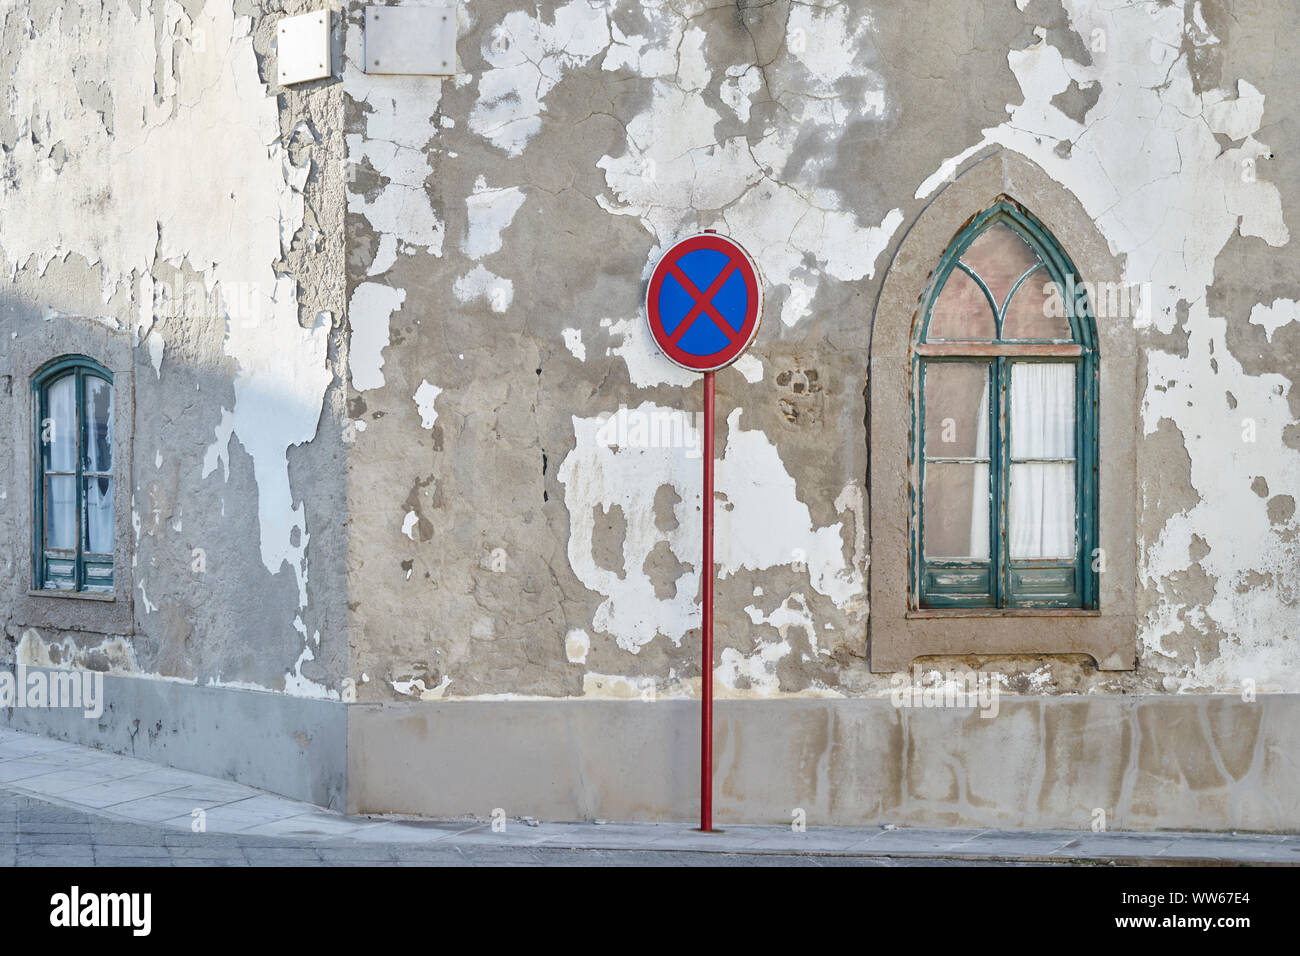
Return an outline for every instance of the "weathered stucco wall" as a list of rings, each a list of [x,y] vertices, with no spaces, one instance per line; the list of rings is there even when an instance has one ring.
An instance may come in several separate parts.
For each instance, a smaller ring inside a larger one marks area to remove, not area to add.
[[[932,658],[935,668],[978,666],[1006,674],[1006,689],[1018,693],[1220,691],[1300,689],[1300,651],[1289,630],[1296,616],[1298,437],[1292,381],[1300,348],[1289,216],[1300,197],[1295,61],[1277,7],[1254,3],[1095,4],[1000,0],[974,4],[572,2],[540,5],[473,0],[460,8],[459,73],[454,79],[369,77],[360,72],[361,5],[349,5],[344,78],[348,182],[349,408],[358,452],[349,459],[351,506],[366,530],[350,539],[351,670],[362,701],[472,697],[682,697],[698,693],[699,384],[655,354],[642,325],[643,284],[662,249],[685,234],[716,227],[747,246],[767,278],[767,317],[749,358],[719,375],[718,693],[734,697],[882,695],[890,681],[866,668],[870,540],[865,387],[878,287],[907,229],[936,194],[992,150],[1013,150],[1079,199],[1123,273],[1085,278],[1142,287],[1146,311],[1099,319],[1136,324],[1140,405],[1126,411],[1140,436],[1133,539],[1138,549],[1136,671],[1099,673],[1087,657]]]
[[[992,670],[1015,695],[1300,692],[1297,640],[1300,324],[1292,226],[1300,194],[1299,41],[1278,6],[1253,2],[1091,4],[1052,0],[927,4],[467,0],[459,6],[458,74],[451,79],[365,75],[361,3],[332,10],[333,76],[287,90],[275,85],[276,23],[314,3],[116,0],[68,5],[28,0],[0,12],[7,98],[0,119],[0,487],[2,662],[93,667],[118,676],[340,701],[285,721],[305,753],[315,725],[330,753],[286,772],[317,800],[342,801],[341,703],[359,700],[358,736],[383,737],[385,721],[434,720],[433,700],[694,698],[699,691],[700,384],[654,353],[641,314],[646,277],[663,249],[681,236],[713,227],[746,245],[766,278],[767,316],[751,354],[718,376],[718,691],[737,698],[886,698],[891,678],[868,670],[871,563],[886,560],[870,515],[868,388],[872,343],[883,281],[923,211],[999,150],[1075,199],[1085,221],[1059,228],[1061,242],[1097,235],[1120,274],[1086,278],[1144,289],[1142,313],[1099,316],[1131,327],[1139,397],[1116,423],[1138,433],[1132,525],[1119,528],[1135,545],[1136,670],[1101,672],[1083,655],[928,658],[924,667]],[[118,370],[119,407],[135,416],[126,446],[122,596],[106,607],[29,595],[27,375],[48,356],[83,350]],[[173,697],[127,690],[105,739],[136,747],[130,700],[163,714]],[[232,705],[195,695],[184,733]]]
[[[0,570],[5,661],[89,667],[118,674],[336,698],[346,665],[345,499],[339,364],[343,329],[340,90],[328,81],[281,94],[274,86],[273,32],[280,13],[253,3],[108,1],[101,3],[8,2],[2,15],[6,102],[0,113],[0,266],[7,277],[0,295],[0,418],[0,535],[6,543]],[[126,487],[117,574],[128,585],[113,606],[58,597],[23,598],[31,582],[27,375],[44,360],[68,352],[86,352],[115,368],[119,427],[124,409],[136,412],[117,477]]]

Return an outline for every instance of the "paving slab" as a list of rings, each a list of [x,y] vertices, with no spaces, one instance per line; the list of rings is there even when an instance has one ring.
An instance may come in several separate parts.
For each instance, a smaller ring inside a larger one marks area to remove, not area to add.
[[[213,801],[200,801],[174,796],[175,791],[163,794],[143,797],[139,799],[113,805],[108,808],[115,815],[150,823],[161,823],[167,820],[177,818],[193,818],[193,810],[207,811],[218,804]]]
[[[106,809],[150,796],[158,795],[176,788],[165,786],[153,781],[143,780],[138,777],[128,777],[107,781],[68,791],[60,795],[66,800],[76,805],[94,809]]]
[[[240,833],[274,836],[289,836],[310,839],[349,836],[358,839],[365,839],[364,831],[381,825],[322,812],[315,812],[273,820],[245,829]]]
[[[25,756],[0,762],[0,783],[14,783],[33,778],[37,778],[55,771],[73,768],[93,762],[93,758],[87,756],[72,754],[56,754],[46,753]]]

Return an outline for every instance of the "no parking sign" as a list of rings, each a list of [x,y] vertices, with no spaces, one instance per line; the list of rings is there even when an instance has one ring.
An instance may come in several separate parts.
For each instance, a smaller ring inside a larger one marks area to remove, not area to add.
[[[713,600],[714,448],[714,372],[736,361],[751,344],[757,332],[762,312],[762,281],[755,263],[739,243],[708,230],[675,243],[661,258],[651,276],[646,295],[647,322],[653,339],[666,358],[683,368],[704,373],[703,500],[702,636],[701,803],[701,831],[712,832]]]
[[[762,312],[762,284],[752,259],[738,242],[708,231],[677,242],[662,256],[653,273],[647,291],[647,317],[652,337],[664,355],[680,367],[699,372],[711,372],[727,366],[740,357],[756,335]]]

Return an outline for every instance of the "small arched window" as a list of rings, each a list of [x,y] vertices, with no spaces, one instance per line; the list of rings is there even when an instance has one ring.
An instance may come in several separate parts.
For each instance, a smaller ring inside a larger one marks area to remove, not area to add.
[[[944,253],[918,315],[912,347],[914,402],[912,570],[914,605],[923,608],[1097,608],[1097,582],[1092,560],[1097,536],[1097,340],[1084,288],[1070,261],[1046,229],[1022,207],[1005,197],[967,223]]]
[[[43,366],[33,375],[34,445],[34,586],[41,590],[112,593],[114,577],[114,402],[112,373],[86,356],[65,356]]]

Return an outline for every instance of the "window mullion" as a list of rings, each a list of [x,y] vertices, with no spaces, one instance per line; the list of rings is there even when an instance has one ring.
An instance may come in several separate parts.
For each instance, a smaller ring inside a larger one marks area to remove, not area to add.
[[[915,578],[915,588],[913,593],[917,595],[918,607],[925,596],[923,592],[926,573],[926,558],[924,549],[925,499],[924,492],[926,476],[926,444],[928,437],[925,433],[925,379],[930,363],[919,358],[916,362],[916,402],[913,416],[914,428],[920,440],[916,442],[917,460],[914,512],[918,517],[916,524],[915,551],[916,557],[912,567]]]
[[[924,557],[922,541],[922,524],[925,516],[922,511],[924,470],[924,361],[914,353],[909,356],[910,371],[909,384],[913,391],[909,398],[909,413],[911,417],[912,429],[909,435],[908,508],[910,519],[908,525],[908,607],[914,609],[923,608]]]
[[[85,505],[83,466],[83,432],[82,413],[84,402],[84,374],[79,369],[75,375],[75,406],[74,417],[75,437],[74,441],[75,471],[76,530],[77,534],[74,563],[74,590],[78,592],[84,590],[84,577],[83,550],[85,529],[83,512]]]
[[[990,403],[993,420],[990,431],[995,440],[990,456],[990,479],[993,506],[990,510],[993,526],[990,533],[992,566],[991,573],[995,588],[995,607],[1006,607],[1009,581],[1006,558],[1007,550],[1006,481],[1009,470],[1006,459],[1009,443],[1007,434],[1009,421],[1007,399],[1007,359],[1000,357],[993,362],[994,401]]]
[[[35,465],[35,520],[33,532],[33,548],[35,552],[36,568],[35,583],[38,588],[43,588],[47,582],[46,553],[47,519],[45,513],[47,496],[45,486],[47,480],[45,464],[44,431],[48,402],[47,391],[43,388],[37,388],[35,395],[35,405],[36,417],[34,425]]]
[[[1076,543],[1078,553],[1076,557],[1076,587],[1083,606],[1088,607],[1095,596],[1092,585],[1091,565],[1094,542],[1091,530],[1092,518],[1090,502],[1095,500],[1092,491],[1096,473],[1094,467],[1096,448],[1088,438],[1092,432],[1092,417],[1088,400],[1091,391],[1089,362],[1082,359],[1076,363],[1075,416],[1075,456],[1076,460],[1075,505]]]

